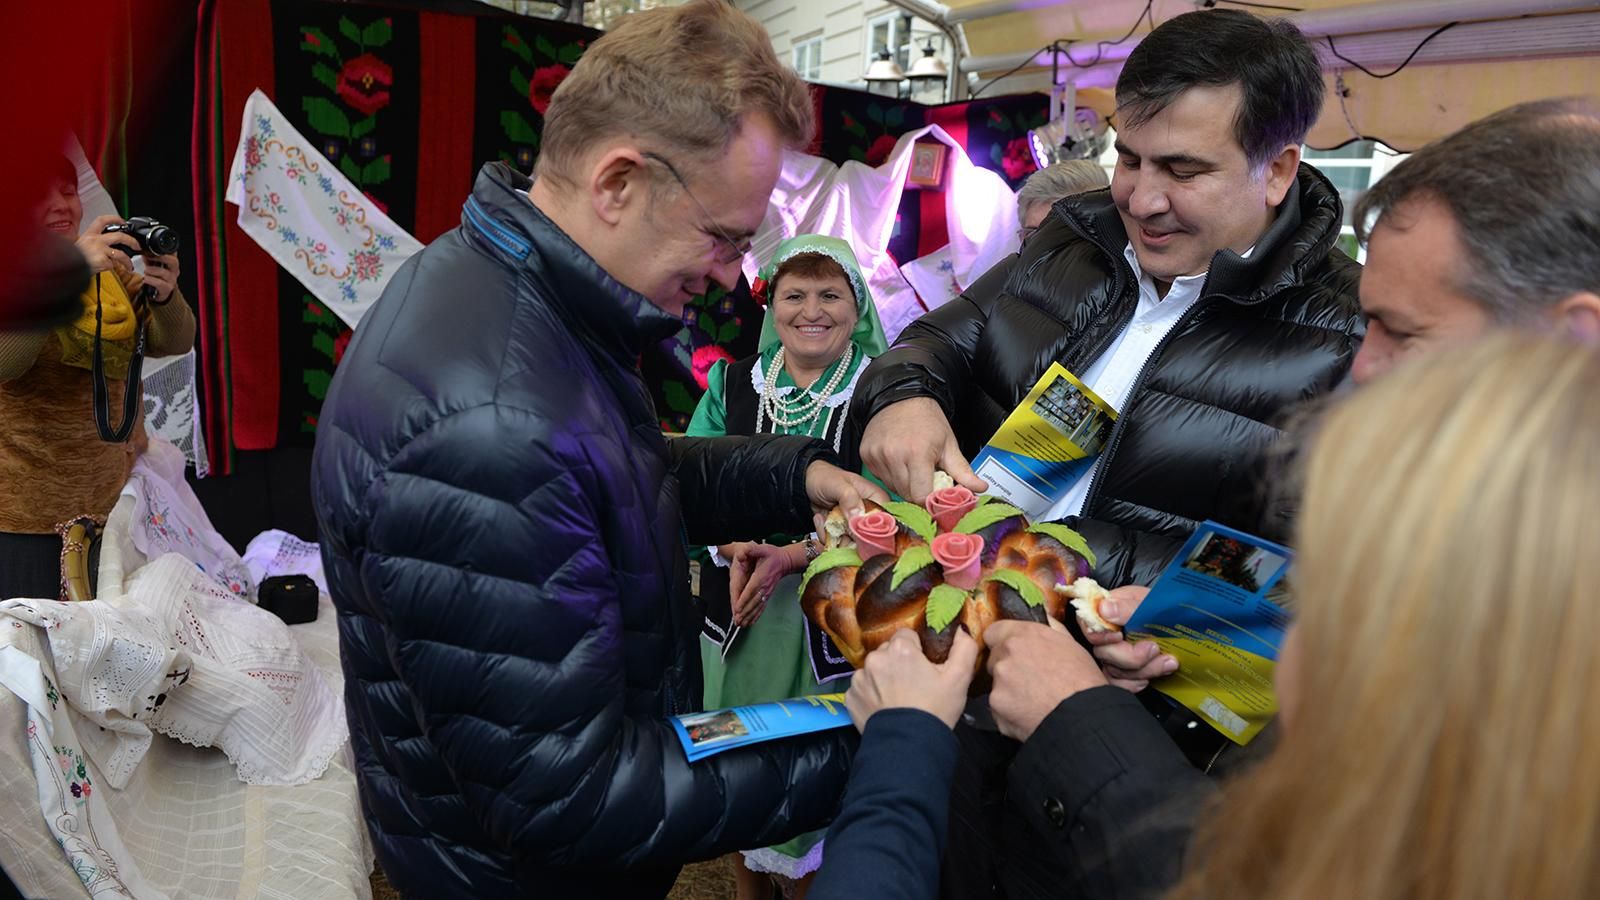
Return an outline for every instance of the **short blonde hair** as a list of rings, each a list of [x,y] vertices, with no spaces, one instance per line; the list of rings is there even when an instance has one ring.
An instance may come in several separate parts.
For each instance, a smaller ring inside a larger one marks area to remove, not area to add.
[[[1423,360],[1362,389],[1328,415],[1310,452],[1298,536],[1296,585],[1300,650],[1296,714],[1273,755],[1226,792],[1213,821],[1197,835],[1190,873],[1175,895],[1186,898],[1579,898],[1600,897],[1600,670],[1593,639],[1600,630],[1600,559],[1590,527],[1600,496],[1600,355],[1577,346],[1520,335],[1499,335],[1468,349]]]
[[[781,140],[796,150],[810,144],[815,126],[813,105],[806,83],[778,60],[768,35],[761,24],[723,0],[693,0],[682,5],[632,13],[591,45],[553,95],[545,119],[536,175],[570,181],[573,167],[590,145],[622,133],[653,141],[664,152],[705,162],[722,156],[750,112],[769,116]]]

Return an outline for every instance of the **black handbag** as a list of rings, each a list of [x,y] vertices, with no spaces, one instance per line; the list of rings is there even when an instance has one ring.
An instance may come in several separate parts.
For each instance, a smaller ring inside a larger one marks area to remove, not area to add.
[[[276,576],[264,579],[258,589],[258,606],[276,615],[287,624],[292,625],[308,623],[316,620],[318,614],[319,590],[315,582],[308,576],[301,574]]]

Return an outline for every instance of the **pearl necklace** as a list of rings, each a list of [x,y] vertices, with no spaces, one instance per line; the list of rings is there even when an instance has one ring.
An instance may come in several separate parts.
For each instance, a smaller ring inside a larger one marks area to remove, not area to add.
[[[817,394],[796,387],[797,400],[780,399],[777,395],[777,381],[785,360],[785,351],[780,346],[768,367],[756,415],[755,432],[762,433],[763,417],[771,421],[774,426],[808,432],[826,408],[826,402],[838,388],[850,367],[854,354],[854,344],[847,344],[832,376]],[[843,429],[834,437],[834,448],[837,453]]]

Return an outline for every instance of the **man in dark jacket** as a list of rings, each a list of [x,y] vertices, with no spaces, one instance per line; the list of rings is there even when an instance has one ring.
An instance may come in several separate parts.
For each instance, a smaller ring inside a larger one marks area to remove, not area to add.
[[[1338,195],[1326,178],[1300,161],[1300,142],[1320,111],[1323,85],[1315,53],[1292,24],[1216,9],[1174,17],[1145,37],[1126,62],[1117,87],[1118,162],[1111,189],[1063,199],[1017,255],[982,277],[959,298],[919,319],[861,378],[852,418],[866,420],[861,457],[894,490],[917,498],[927,494],[936,467],[977,490],[988,487],[967,464],[1053,361],[1074,373],[1121,414],[1103,450],[1054,508],[1088,537],[1099,557],[1098,578],[1109,585],[1148,584],[1200,521],[1208,518],[1276,540],[1288,538],[1289,509],[1263,492],[1261,478],[1284,417],[1300,403],[1328,392],[1345,379],[1363,333],[1356,297],[1358,267],[1335,248],[1343,215]],[[1012,897],[1056,894],[1029,848],[1006,846],[999,862],[984,858],[998,840],[1002,792],[1028,789],[1004,783],[1015,741],[961,727],[964,772],[956,777],[947,895],[979,897],[999,878]],[[1206,765],[1223,742],[1194,718],[1155,697],[1151,703],[1194,761]],[[1141,680],[1177,664],[1148,645],[1131,645],[1128,667],[1107,670],[1114,679]],[[1017,799],[1038,808],[1046,797]]]
[[[643,347],[676,331],[686,303],[713,282],[732,287],[777,175],[782,148],[805,145],[814,121],[806,86],[776,59],[766,32],[744,14],[717,1],[635,13],[591,47],[552,99],[534,182],[501,163],[486,165],[464,207],[462,224],[404,264],[358,331],[332,385],[319,428],[313,489],[325,564],[338,611],[349,720],[365,814],[380,866],[409,897],[664,897],[684,861],[777,842],[825,823],[837,808],[850,761],[850,736],[838,732],[736,750],[689,765],[666,717],[698,709],[701,686],[685,546],[810,528],[813,512],[881,492],[835,466],[822,444],[790,436],[666,441],[635,361]]]

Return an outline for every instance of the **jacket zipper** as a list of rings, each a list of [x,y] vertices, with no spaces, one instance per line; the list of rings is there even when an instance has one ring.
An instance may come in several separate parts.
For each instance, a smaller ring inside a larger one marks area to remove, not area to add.
[[[1135,379],[1124,404],[1125,408],[1131,408],[1153,365],[1159,358],[1172,338],[1208,304],[1209,271],[1200,291],[1199,298],[1166,333],[1147,357]],[[1119,414],[1116,426],[1095,467],[1089,490],[1079,515],[1090,515],[1094,504],[1098,499],[1104,474],[1123,436],[1126,420]]]
[[[1131,408],[1156,360],[1160,357],[1170,340],[1206,305],[1202,299],[1196,302],[1166,333],[1147,357],[1134,381],[1124,404],[1125,408]],[[1096,465],[1090,487],[1079,515],[1089,516],[1099,495],[1103,476],[1119,445],[1125,429],[1126,417],[1120,414],[1111,436]]]

